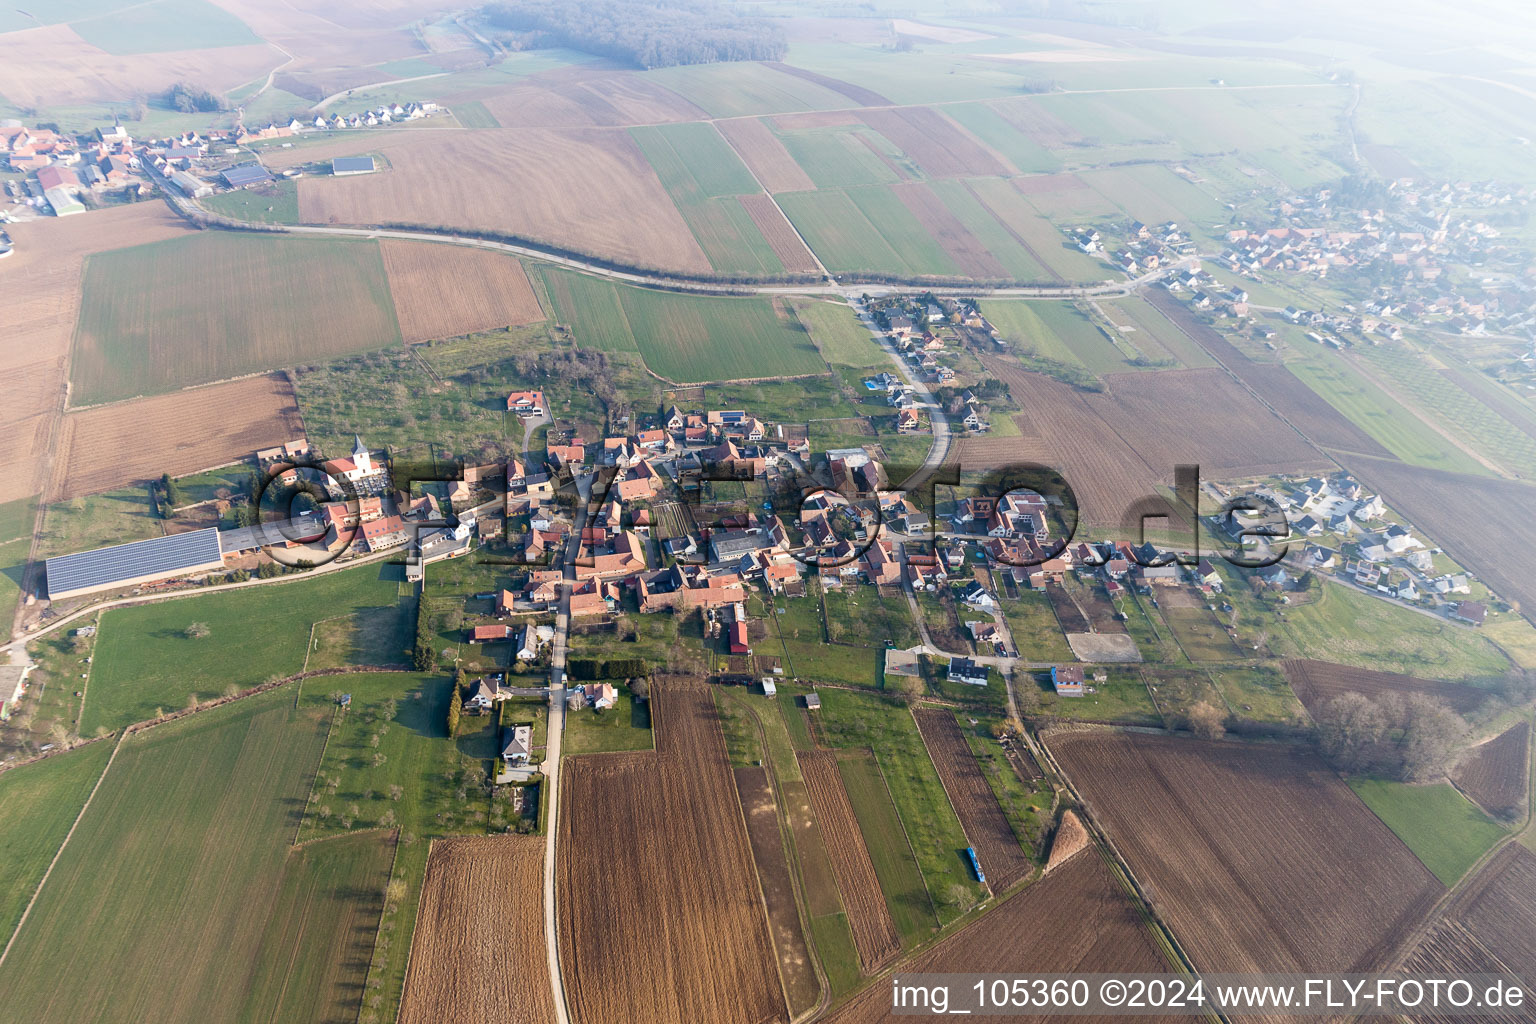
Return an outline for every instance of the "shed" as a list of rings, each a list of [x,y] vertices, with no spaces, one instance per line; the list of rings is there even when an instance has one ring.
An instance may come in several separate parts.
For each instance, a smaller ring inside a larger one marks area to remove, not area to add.
[[[821,707],[821,699],[819,695],[815,693],[810,693],[805,696],[805,705],[808,710],[819,710]]]
[[[332,171],[333,175],[340,176],[371,173],[377,169],[374,158],[370,156],[348,156],[335,158],[331,162]]]

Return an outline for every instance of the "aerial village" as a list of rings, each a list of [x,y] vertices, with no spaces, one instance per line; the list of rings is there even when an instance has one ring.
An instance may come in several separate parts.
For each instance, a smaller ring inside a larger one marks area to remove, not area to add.
[[[121,121],[77,137],[48,127],[28,127],[14,119],[0,122],[0,154],[7,170],[17,175],[4,180],[5,205],[0,205],[0,223],[45,215],[70,216],[95,208],[145,198],[161,187],[171,187],[190,200],[271,183],[278,178],[261,164],[255,144],[267,143],[286,148],[304,136],[385,127],[448,113],[435,102],[395,102],[359,111],[316,114],[311,120],[251,127],[239,122],[234,128],[191,131],[168,137],[135,139]],[[357,156],[322,162],[334,176],[369,173],[377,169],[371,156]],[[299,166],[278,173],[291,179],[310,172]]]

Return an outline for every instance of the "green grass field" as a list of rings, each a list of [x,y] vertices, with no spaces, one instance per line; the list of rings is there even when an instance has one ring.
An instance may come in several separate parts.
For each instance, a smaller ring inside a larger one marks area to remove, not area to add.
[[[482,102],[476,100],[456,101],[452,107],[453,116],[462,127],[471,130],[479,130],[494,129],[500,127],[499,123]]]
[[[781,193],[776,198],[784,212],[824,264],[834,272],[862,270],[884,270],[888,272],[906,273],[906,262],[869,221],[846,193],[837,191]]]
[[[784,267],[736,197],[762,192],[748,170],[713,126],[705,121],[630,128],[631,133],[716,270],[725,273],[773,274],[783,272]]]
[[[961,269],[926,228],[893,191],[883,187],[850,188],[846,193],[858,209],[902,261],[907,272],[916,275],[961,275]]]
[[[570,325],[580,345],[611,351],[639,351],[651,371],[675,381],[686,382],[823,373],[827,370],[807,330],[794,317],[789,309],[769,299],[678,295],[613,284],[560,271],[543,270],[558,321]]]
[[[968,181],[932,181],[925,186],[939,197],[945,206],[982,244],[1000,262],[1010,278],[1021,281],[1049,281],[1055,277],[1039,257],[1017,238],[1009,228],[1004,226],[979,198]]]
[[[54,856],[109,759],[115,741],[104,740],[67,754],[56,755],[38,763],[0,773],[0,934],[8,940]]]
[[[358,1008],[392,866],[396,841],[390,832],[372,832],[310,844],[290,852],[254,966],[251,992],[243,1020],[278,1021],[305,1019],[344,1019]]]
[[[1014,184],[1027,179],[1006,179],[970,179],[966,184],[979,200],[1055,278],[1074,281],[1095,281],[1107,279],[1113,273],[1103,262],[1070,244],[1065,233],[1042,213],[1039,202],[1052,196],[1037,197],[1033,203]],[[1083,186],[1081,190],[1102,205],[1102,197]],[[1064,221],[1070,227],[1075,221]]]
[[[952,104],[945,108],[945,113],[1000,153],[1023,173],[1044,173],[1058,170],[1062,164],[1059,157],[1019,130],[985,102]]]
[[[278,691],[147,731],[125,741],[0,971],[9,1014],[33,1020],[102,1020],[108,1006],[139,1019],[233,1021],[268,1010],[292,1003],[350,1019],[360,1006],[367,958],[354,955],[358,942],[370,943],[389,857],[361,842],[326,856],[291,858],[288,851],[327,735],[324,714],[291,710],[292,693]],[[275,958],[292,957],[300,987],[283,992],[294,972]],[[293,930],[308,906],[312,927]]]
[[[901,821],[875,758],[867,751],[838,757],[838,767],[893,921],[905,948],[929,938],[939,927],[934,905],[902,828]]]
[[[299,224],[298,181],[281,180],[271,184],[212,195],[199,200],[200,204],[214,213],[240,220],[262,223],[281,224]]]
[[[1441,679],[1457,679],[1500,676],[1510,668],[1510,661],[1481,632],[1400,607],[1344,585],[1325,583],[1316,601],[1286,608],[1282,626],[1269,631],[1271,649],[1278,655],[1327,660],[1359,667]]]
[[[1505,834],[1504,830],[1447,783],[1424,786],[1367,778],[1358,778],[1348,781],[1351,787],[1367,805],[1413,852],[1445,886],[1454,885],[1478,859]]]
[[[873,748],[928,890],[932,894],[940,922],[944,925],[960,916],[980,893],[962,853],[968,844],[907,707],[878,697],[842,690],[822,690],[821,728],[829,744],[839,747]]]
[[[352,609],[396,606],[404,570],[398,564],[375,564],[290,582],[109,610],[102,617],[81,726],[83,736],[152,718],[157,710],[178,711],[194,693],[205,699],[221,695],[228,687],[247,688],[274,676],[297,673],[303,668],[312,624]],[[369,664],[388,664],[406,662],[411,633],[410,606],[400,605],[398,627],[384,648],[364,652]],[[205,638],[189,638],[184,632],[193,622],[206,624],[210,632]]]
[[[204,0],[152,0],[148,3],[123,5],[116,11],[71,21],[71,29],[85,41],[113,55],[130,55],[260,44],[262,40],[239,18]]]
[[[821,190],[895,183],[901,178],[866,142],[872,133],[867,130],[860,131],[850,127],[780,133],[780,139],[793,158]]]
[[[74,402],[81,405],[164,392],[193,384],[402,343],[379,250],[373,241],[317,240],[205,231],[196,235],[94,255],[87,261],[71,366]]]
[[[1222,666],[1209,669],[1232,712],[1242,718],[1283,723],[1302,723],[1306,721],[1305,711],[1295,696],[1284,676],[1274,667],[1260,664],[1251,666]]]
[[[297,835],[304,842],[355,830],[397,826],[419,836],[439,835],[456,830],[460,816],[471,814],[472,802],[455,796],[462,782],[477,770],[483,770],[492,752],[481,741],[488,719],[463,718],[462,736],[450,740],[447,730],[447,710],[453,685],[450,678],[412,673],[366,673],[304,680],[299,706],[333,719],[314,794]],[[332,693],[350,693],[351,706],[336,713]],[[398,800],[390,787],[400,787]]]
[[[1006,599],[1001,602],[1002,611],[1015,645],[1023,659],[1033,661],[1072,662],[1074,658],[1047,596],[1041,592],[1032,590],[1019,593],[1018,599]]]
[[[1360,359],[1373,367],[1376,374],[1391,382],[1392,389],[1404,396],[1433,421],[1444,425],[1456,436],[1485,457],[1512,473],[1522,472],[1536,465],[1536,440],[1462,388],[1417,352],[1398,346],[1371,346],[1360,349]]]
[[[886,369],[890,363],[890,358],[873,338],[848,305],[839,302],[805,299],[796,302],[794,306],[797,317],[807,328],[823,359],[830,364],[863,369]]]
[[[627,687],[615,684],[618,692],[614,706],[600,711],[588,708],[567,712],[565,733],[562,745],[562,755],[571,755],[653,749],[654,741],[648,701],[637,705]]]
[[[1131,362],[1132,355],[1116,346],[1082,309],[1070,302],[989,299],[982,302],[982,312],[1016,352],[1083,367],[1095,375],[1132,371],[1141,368]]]
[[[1137,296],[1120,299],[1099,301],[1099,305],[1117,326],[1136,328],[1124,333],[1124,338],[1151,361],[1170,360],[1182,367],[1191,368],[1211,367],[1217,365],[1209,354],[1144,298]]]
[[[753,194],[761,191],[748,170],[712,124],[705,121],[634,127],[628,130],[673,198],[681,204],[705,198]]]
[[[1357,426],[1404,461],[1424,467],[1487,475],[1488,470],[1469,457],[1361,374],[1343,358],[1320,350],[1310,351],[1303,349],[1301,358],[1289,360],[1285,365],[1305,384]]]
[[[163,535],[163,520],[157,519],[146,487],[131,487],[50,504],[45,510],[38,554],[40,558]]]

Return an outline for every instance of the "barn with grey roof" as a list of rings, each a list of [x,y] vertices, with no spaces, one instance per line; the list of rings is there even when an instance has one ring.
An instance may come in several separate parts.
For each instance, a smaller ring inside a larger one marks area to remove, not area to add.
[[[46,575],[49,597],[55,600],[162,580],[197,572],[221,569],[224,564],[217,528],[198,530],[50,558],[46,562]]]

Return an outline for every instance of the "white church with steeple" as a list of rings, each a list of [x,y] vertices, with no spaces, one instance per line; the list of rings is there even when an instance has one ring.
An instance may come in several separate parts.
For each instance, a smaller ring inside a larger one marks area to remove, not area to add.
[[[374,474],[377,470],[372,461],[371,454],[359,435],[355,435],[355,445],[350,457],[330,460],[323,465],[326,472],[335,478],[348,481],[354,481]]]

